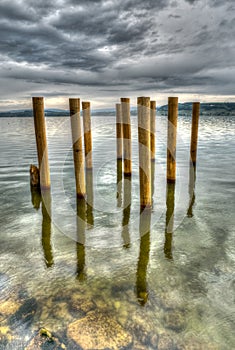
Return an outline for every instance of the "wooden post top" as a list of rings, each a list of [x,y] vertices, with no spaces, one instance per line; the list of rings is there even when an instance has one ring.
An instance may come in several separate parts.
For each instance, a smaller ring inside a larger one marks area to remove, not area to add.
[[[69,101],[70,111],[73,115],[73,113],[75,109],[77,113],[78,112],[80,111],[80,99],[78,98],[69,98]]]
[[[150,106],[150,97],[146,97],[142,96],[143,97],[138,97],[137,100],[137,104],[140,105],[144,106],[149,108]]]
[[[178,97],[168,97],[168,103],[175,104],[179,103],[178,102]]]
[[[198,107],[200,107],[200,102],[193,102],[193,106]]]
[[[33,104],[43,104],[44,100],[44,97],[32,97]]]
[[[88,101],[82,101],[82,108],[83,110],[91,108],[90,107],[90,102]]]
[[[130,98],[121,98],[121,102],[128,103],[130,103]]]

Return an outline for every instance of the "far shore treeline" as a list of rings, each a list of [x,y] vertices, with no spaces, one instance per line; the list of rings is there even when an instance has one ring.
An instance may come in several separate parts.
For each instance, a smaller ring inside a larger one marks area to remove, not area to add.
[[[212,103],[201,103],[200,112],[201,115],[208,115],[226,116],[235,115],[235,103],[216,103],[210,102]],[[33,117],[33,109],[28,109],[26,110],[12,110],[8,111],[0,112],[0,117]],[[45,109],[45,116],[50,117],[60,117],[69,116],[69,110],[57,109]],[[105,109],[94,109],[92,112],[92,116],[115,116],[115,108],[109,108]],[[191,116],[192,107],[192,103],[191,102],[187,103],[179,103],[178,107],[179,109],[179,115]],[[167,115],[168,105],[157,107],[157,113],[160,115]],[[131,110],[131,115],[137,115],[137,107],[133,107]]]

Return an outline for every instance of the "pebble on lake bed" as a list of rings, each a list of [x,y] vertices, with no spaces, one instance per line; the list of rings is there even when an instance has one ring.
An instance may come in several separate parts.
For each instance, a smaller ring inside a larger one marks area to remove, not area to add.
[[[66,346],[62,343],[54,336],[53,336],[51,332],[45,328],[41,328],[29,343],[25,349],[26,350],[38,350],[42,349],[59,350],[66,350]]]
[[[132,336],[127,332],[124,329],[117,321],[107,314],[98,311],[92,311],[87,314],[87,316],[72,323],[68,327],[67,332],[67,336],[85,350],[92,349],[100,350],[104,349],[108,349],[117,350],[121,348],[124,349],[132,344]]]
[[[13,314],[18,310],[21,305],[17,301],[9,300],[5,300],[7,301],[0,302],[0,321],[3,318],[7,317]]]

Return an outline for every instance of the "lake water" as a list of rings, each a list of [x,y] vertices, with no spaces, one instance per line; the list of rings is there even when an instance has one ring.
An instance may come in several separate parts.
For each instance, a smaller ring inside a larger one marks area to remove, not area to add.
[[[179,116],[177,147],[177,179],[175,187],[166,185],[166,117],[161,116],[156,118],[156,160],[154,170],[153,208],[151,212],[139,214],[137,118],[132,118],[133,173],[131,182],[126,178],[118,185],[119,195],[117,199],[117,167],[116,160],[115,117],[92,117],[93,147],[93,179],[88,173],[87,182],[93,183],[93,188],[89,185],[86,208],[81,202],[76,209],[75,187],[69,118],[47,118],[48,145],[51,174],[51,194],[46,194],[41,198],[30,190],[29,173],[29,164],[37,164],[37,158],[33,122],[32,118],[0,118],[0,197],[1,203],[0,232],[0,349],[151,349],[209,349],[230,350],[235,348],[235,232],[234,212],[235,196],[234,117],[201,116],[199,130],[198,156],[195,187],[189,174],[190,117]]]

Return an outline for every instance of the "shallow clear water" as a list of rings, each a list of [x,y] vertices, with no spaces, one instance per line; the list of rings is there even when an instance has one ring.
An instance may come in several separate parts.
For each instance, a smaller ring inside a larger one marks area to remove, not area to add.
[[[166,117],[157,117],[157,141],[153,199],[154,205],[151,214],[139,215],[137,119],[132,119],[133,172],[131,187],[128,179],[123,182],[118,199],[116,186],[117,178],[116,164],[115,117],[92,117],[93,145],[93,191],[89,187],[88,200],[89,204],[84,215],[87,222],[77,219],[69,118],[47,118],[48,143],[52,185],[51,194],[42,199],[30,192],[29,175],[29,165],[37,161],[33,122],[32,118],[0,118],[0,195],[1,201],[0,236],[0,349],[21,349],[29,347],[41,326],[47,328],[69,349],[90,348],[84,345],[84,340],[74,338],[71,326],[77,320],[87,320],[89,314],[106,316],[121,326],[121,339],[132,339],[122,345],[132,349],[235,349],[235,309],[234,305],[235,285],[234,211],[235,197],[234,117],[201,116],[199,131],[198,157],[195,188],[190,184],[189,165],[190,117],[179,117],[177,148],[177,181],[174,189],[166,186]],[[102,348],[102,338],[109,321],[97,318],[100,342],[97,348]],[[122,348],[120,343],[116,343],[116,348]],[[78,210],[82,218],[82,206]],[[51,219],[46,209],[51,210]],[[91,330],[94,323],[88,323]],[[111,322],[109,327],[116,328]]]

